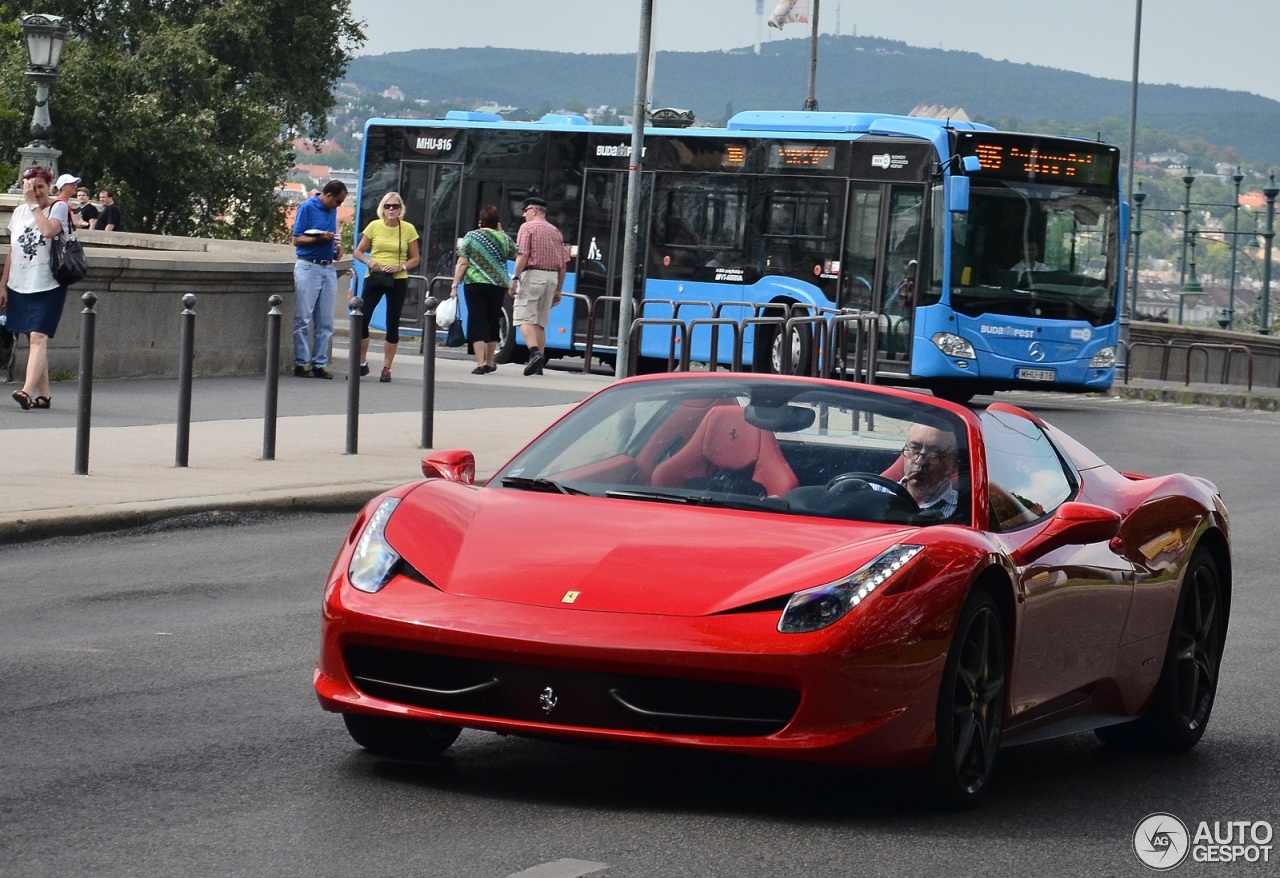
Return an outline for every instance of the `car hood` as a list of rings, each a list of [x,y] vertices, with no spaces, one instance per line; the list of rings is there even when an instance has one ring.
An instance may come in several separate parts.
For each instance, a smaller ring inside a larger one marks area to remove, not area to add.
[[[846,576],[894,543],[903,541],[919,529],[768,513],[685,506],[655,502],[536,493],[429,480],[407,495],[388,523],[385,536],[394,548],[433,585],[448,593],[531,605],[563,607],[577,610],[682,615],[705,615],[775,598]]]

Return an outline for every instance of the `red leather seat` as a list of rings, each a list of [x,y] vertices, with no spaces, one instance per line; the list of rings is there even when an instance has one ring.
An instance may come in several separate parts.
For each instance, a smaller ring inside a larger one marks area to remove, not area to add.
[[[683,448],[654,468],[650,484],[657,487],[683,487],[691,481],[723,472],[737,473],[763,486],[769,495],[781,495],[797,487],[800,482],[783,456],[773,433],[754,427],[746,422],[742,408],[736,405],[721,405],[711,409]]]

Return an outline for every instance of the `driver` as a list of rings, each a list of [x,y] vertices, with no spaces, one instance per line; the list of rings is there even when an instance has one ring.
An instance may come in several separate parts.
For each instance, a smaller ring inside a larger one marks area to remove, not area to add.
[[[921,510],[937,510],[943,519],[948,518],[955,512],[958,502],[958,493],[953,484],[953,477],[956,473],[958,460],[956,439],[952,432],[920,423],[914,423],[907,431],[906,442],[901,452],[904,460],[904,474],[900,482]]]
[[[1050,270],[1048,265],[1039,261],[1039,247],[1037,241],[1029,240],[1024,243],[1023,259],[1010,269],[1019,274],[1027,272],[1044,272]]]

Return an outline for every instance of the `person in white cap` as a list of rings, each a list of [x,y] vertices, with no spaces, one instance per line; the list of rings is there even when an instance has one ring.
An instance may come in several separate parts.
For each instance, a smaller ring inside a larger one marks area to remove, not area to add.
[[[74,197],[77,186],[81,183],[81,178],[73,175],[64,173],[57,178],[54,187],[54,195],[56,199],[61,201],[70,206],[71,200]]]

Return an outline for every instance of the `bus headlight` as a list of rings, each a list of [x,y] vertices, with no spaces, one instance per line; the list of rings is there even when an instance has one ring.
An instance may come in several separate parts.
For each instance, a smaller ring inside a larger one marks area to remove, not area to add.
[[[934,335],[931,340],[939,350],[947,356],[973,359],[975,356],[974,349],[970,342],[961,337],[951,333],[939,332]]]
[[[1098,369],[1110,368],[1116,364],[1116,349],[1112,346],[1108,346],[1098,351],[1090,361],[1089,368]]]

